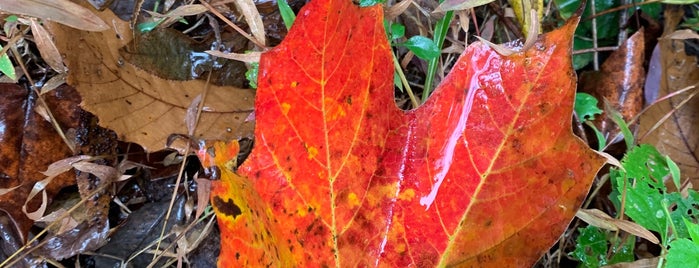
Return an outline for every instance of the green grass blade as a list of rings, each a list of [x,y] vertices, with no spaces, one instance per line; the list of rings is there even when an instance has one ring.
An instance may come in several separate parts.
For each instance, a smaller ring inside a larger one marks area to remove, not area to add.
[[[288,31],[290,29],[294,22],[296,17],[295,14],[291,8],[286,0],[278,0],[277,2],[279,10],[283,21]]]
[[[448,11],[443,18],[438,21],[435,27],[433,40],[437,47],[441,51],[448,30],[450,25],[453,18],[453,11]],[[429,59],[424,89],[423,88],[422,99],[423,104],[426,101],[432,90],[432,86],[434,78],[435,77],[440,58],[441,57],[437,57],[430,60]]]

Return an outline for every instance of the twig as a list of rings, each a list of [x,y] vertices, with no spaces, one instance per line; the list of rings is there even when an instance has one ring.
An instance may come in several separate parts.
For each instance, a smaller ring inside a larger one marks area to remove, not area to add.
[[[583,49],[573,51],[573,55],[589,53],[604,51],[614,51],[618,49],[620,47],[614,46],[610,47],[599,47],[595,48]]]
[[[397,71],[401,81],[408,94],[410,99],[413,106],[413,108],[418,108],[419,104],[412,91],[408,82],[396,57],[395,54],[392,53],[394,65],[396,70]]]
[[[598,48],[597,31],[597,23],[595,15],[596,13],[596,9],[595,0],[590,0],[590,3],[591,7],[590,6],[591,13],[593,17],[592,22],[592,35],[593,49],[595,49],[593,52],[593,69],[596,71],[600,70],[599,69],[599,63],[598,52],[596,49]]]

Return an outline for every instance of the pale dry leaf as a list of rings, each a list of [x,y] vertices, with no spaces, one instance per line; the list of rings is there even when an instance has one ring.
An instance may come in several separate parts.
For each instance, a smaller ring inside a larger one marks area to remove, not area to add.
[[[252,34],[259,43],[266,46],[265,31],[264,26],[262,21],[262,17],[259,13],[255,4],[255,0],[238,0],[233,2],[242,14],[243,14]]]
[[[43,189],[56,177],[49,177],[41,181],[36,182],[30,193],[27,197],[24,204],[22,206],[22,212],[30,219],[35,221],[39,219],[45,214],[46,208],[48,204],[46,191]],[[43,194],[42,195],[42,199],[40,207],[36,210],[32,212],[28,212],[27,204],[39,193]]]
[[[613,218],[602,211],[597,209],[580,209],[576,214],[577,217],[589,224],[596,227],[613,231],[621,230],[645,239],[655,244],[659,244],[660,243],[659,239],[648,230],[636,223],[626,220]]]
[[[399,2],[392,5],[385,10],[385,19],[388,21],[392,21],[401,14],[409,7],[412,2],[413,4],[413,0],[406,0]]]
[[[59,73],[65,73],[67,70],[66,66],[63,64],[63,60],[50,35],[46,30],[36,19],[32,18],[30,22],[32,33],[36,44],[42,58],[50,67]]]
[[[485,5],[494,1],[495,0],[444,0],[434,11],[435,13],[442,12],[458,10],[463,10]]]
[[[82,162],[77,162],[72,164],[73,168],[80,171],[85,172],[92,174],[101,179],[105,180],[110,181],[117,178],[118,172],[116,168],[104,165],[97,164],[90,162],[80,161]]]
[[[71,169],[73,164],[77,162],[85,160],[90,158],[90,156],[84,155],[79,155],[57,161],[53,163],[48,167],[46,171],[42,172],[45,176],[50,177],[54,177]]]
[[[680,39],[684,40],[689,39],[699,39],[699,34],[696,32],[692,30],[688,29],[681,29],[683,30],[678,30],[666,36],[666,38],[675,39]]]
[[[259,62],[261,56],[261,52],[238,53],[232,53],[222,52],[214,50],[208,50],[204,52],[217,57],[218,57],[230,59],[239,61],[247,63]]]
[[[185,118],[185,123],[187,127],[187,132],[190,137],[194,133],[197,121],[197,113],[200,102],[201,103],[202,99],[202,95],[198,94],[192,101],[187,110]]]
[[[132,34],[128,22],[121,21],[109,10],[96,13],[104,20],[113,22],[114,28],[104,32],[96,33],[80,31],[54,24],[48,27],[54,35],[59,50],[67,56],[65,62],[71,70],[67,80],[69,84],[74,86],[81,94],[83,108],[99,116],[101,126],[115,130],[123,140],[139,143],[147,151],[156,151],[165,148],[168,137],[172,134],[187,134],[187,128],[184,122],[187,108],[194,97],[203,92],[207,82],[200,80],[178,81],[162,79],[141,69],[122,59],[119,55],[119,49],[129,44]],[[243,120],[253,111],[254,91],[227,86],[218,86],[210,85],[205,105],[210,109],[202,112],[194,138],[199,139],[231,139],[251,136],[254,124]]]
[[[40,94],[42,95],[47,93],[51,91],[64,84],[65,84],[66,74],[67,73],[61,73],[59,74],[54,76],[47,81],[41,88]]]
[[[180,18],[184,16],[192,16],[204,13],[208,10],[205,6],[198,4],[194,4],[188,5],[181,6],[171,11],[164,14],[159,13],[153,11],[145,10],[148,14],[154,17],[165,18]]]
[[[34,110],[37,114],[39,114],[42,118],[48,122],[52,121],[51,120],[50,116],[49,116],[48,112],[44,106],[36,106]]]
[[[103,31],[110,28],[107,24],[88,9],[83,7],[68,0],[54,0],[50,1],[40,0],[24,0],[20,1],[4,0],[0,2],[0,10],[7,13],[24,15],[52,21],[59,23],[78,29],[89,31]]]
[[[613,265],[601,266],[604,268],[653,268],[658,267],[658,262],[659,264],[660,257],[656,257],[652,258],[641,259],[631,262],[627,262],[612,264]]]
[[[13,187],[7,188],[0,188],[0,196],[8,193],[9,192],[10,192],[22,186],[20,185],[18,185]]]

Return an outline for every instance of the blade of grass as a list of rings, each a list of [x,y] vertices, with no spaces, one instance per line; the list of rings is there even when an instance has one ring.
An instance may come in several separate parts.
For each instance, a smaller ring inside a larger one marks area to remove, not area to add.
[[[443,18],[438,21],[435,27],[434,34],[433,38],[434,42],[440,50],[442,49],[446,35],[450,25],[453,18],[453,11],[448,11]],[[434,78],[436,74],[437,68],[441,57],[437,57],[428,61],[428,67],[426,77],[425,84],[421,98],[423,103],[426,101],[432,90],[432,86]],[[440,1],[440,3],[444,1],[443,0]]]
[[[286,0],[278,0],[277,2],[280,13],[283,21],[288,31],[290,29],[294,22],[296,17],[293,11],[289,5],[288,4]]]

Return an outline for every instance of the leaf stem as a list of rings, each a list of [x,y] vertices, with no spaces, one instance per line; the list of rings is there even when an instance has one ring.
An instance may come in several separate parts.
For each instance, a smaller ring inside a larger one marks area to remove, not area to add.
[[[402,83],[409,96],[410,99],[413,106],[413,108],[417,108],[419,105],[419,103],[414,95],[406,78],[399,63],[395,54],[396,53],[392,53],[394,65],[394,67],[399,76]]]
[[[445,38],[450,25],[453,18],[453,11],[448,11],[443,18],[438,21],[435,27],[433,40],[441,52],[442,47],[444,43]],[[428,62],[428,68],[426,76],[425,85],[423,89],[422,98],[421,98],[423,103],[427,100],[432,90],[432,86],[434,78],[436,74],[438,64],[441,57],[435,57]]]

